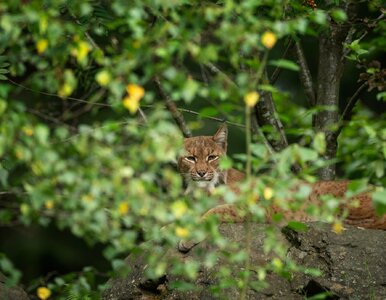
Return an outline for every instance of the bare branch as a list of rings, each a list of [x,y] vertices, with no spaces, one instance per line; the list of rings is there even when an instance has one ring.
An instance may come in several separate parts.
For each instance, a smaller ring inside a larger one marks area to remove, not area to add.
[[[185,138],[190,137],[193,135],[187,126],[183,116],[180,112],[175,104],[168,94],[167,95],[163,88],[159,79],[156,75],[154,81],[156,84],[162,97],[165,99],[165,104],[167,108],[170,112],[173,118],[179,127],[183,134]]]
[[[146,115],[140,107],[138,107],[138,109],[139,115],[140,115],[143,122],[143,123],[147,124],[145,123],[149,123],[148,122]]]
[[[277,67],[276,68],[272,74],[270,80],[270,84],[273,85],[277,80],[279,76],[282,69],[283,68]],[[281,58],[281,59],[285,59],[288,54],[289,51],[292,47],[294,43],[293,39],[290,39],[284,52]]]
[[[218,67],[211,63],[207,63],[206,65],[209,69],[212,72],[220,75],[224,78],[226,82],[233,86],[238,87],[238,85],[226,74],[218,68]]]
[[[376,23],[383,19],[385,15],[386,14],[382,13],[375,19],[373,20],[372,21],[368,26],[368,28],[373,28],[376,26]],[[350,31],[347,38],[344,43],[346,44],[346,45],[351,43],[353,38],[353,34],[356,32],[355,27],[351,27]],[[371,31],[368,29],[367,28],[357,40],[360,41],[365,37],[367,36],[367,34]],[[350,53],[351,49],[347,47],[348,48],[345,48],[341,59],[344,60],[346,56]]]
[[[19,87],[25,90],[29,91],[43,95],[49,96],[57,98],[63,99],[62,97],[57,94],[56,94],[45,92],[40,91],[32,89],[14,81],[8,78],[7,80],[14,85]],[[66,97],[65,100],[77,101],[75,102],[90,104],[95,106],[112,107],[112,105],[104,103],[101,103],[89,101],[86,100],[73,97]]]
[[[101,49],[94,40],[88,32],[87,29],[84,33],[85,36],[92,46],[93,48],[101,50]],[[81,26],[82,26],[81,22],[79,20],[75,15],[71,13],[71,16],[76,23]]]
[[[254,112],[256,122],[256,126],[261,126],[268,125],[272,127],[278,134],[280,138],[273,138],[263,137],[267,144],[266,144],[269,149],[273,149],[279,151],[283,149],[288,146],[288,142],[286,136],[284,132],[284,128],[281,122],[277,117],[275,113],[276,112],[271,93],[267,92],[261,92],[260,100],[255,107]],[[237,87],[237,84],[223,72],[213,64],[210,63],[206,65],[212,72],[220,74],[233,86]],[[265,53],[263,60],[267,58],[267,53]],[[265,74],[264,76],[266,81],[267,75],[265,70]],[[259,78],[262,76],[258,75],[255,77]],[[258,70],[263,73],[263,70]],[[261,130],[261,134],[265,135],[264,134]]]
[[[252,119],[253,121],[252,125],[252,130],[260,136],[262,140],[268,151],[271,155],[273,157],[275,153],[275,151],[272,147],[270,143],[265,135],[262,131],[258,123],[256,118],[256,114],[252,114]]]
[[[271,92],[261,91],[260,100],[256,105],[254,111],[257,123],[261,127],[268,125],[272,127],[277,134],[274,136],[267,137],[267,139],[272,146],[275,151],[280,151],[288,146],[288,142],[284,131],[284,127],[280,120],[276,115],[276,111]],[[266,71],[264,76],[266,81],[267,76]]]
[[[202,118],[219,122],[228,124],[229,125],[242,128],[246,128],[244,124],[228,121],[222,118],[220,118],[202,115],[201,113],[188,109],[181,108],[177,108],[178,111],[188,113],[195,115],[196,115]],[[154,108],[157,106],[153,105],[142,105],[142,107],[150,108]]]
[[[348,102],[340,118],[339,123],[339,127],[336,133],[337,137],[338,137],[342,130],[344,126],[344,121],[348,121],[350,119],[350,115],[353,109],[360,98],[359,97],[360,95],[367,86],[369,84],[366,82],[359,87],[351,97]]]
[[[295,50],[297,61],[300,66],[300,80],[303,86],[308,102],[310,107],[314,106],[316,102],[315,91],[312,78],[302,47],[299,41],[295,41]]]

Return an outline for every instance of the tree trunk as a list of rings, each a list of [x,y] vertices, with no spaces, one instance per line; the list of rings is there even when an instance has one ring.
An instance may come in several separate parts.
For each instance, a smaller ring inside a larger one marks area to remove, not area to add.
[[[317,89],[316,106],[323,106],[323,110],[317,113],[316,112],[314,125],[316,130],[324,133],[326,138],[326,152],[324,157],[327,161],[336,158],[337,146],[337,139],[336,128],[339,118],[339,114],[338,110],[339,104],[340,81],[343,73],[345,59],[344,54],[344,43],[348,43],[351,36],[350,32],[351,26],[350,24],[355,14],[357,5],[353,2],[347,1],[342,8],[344,9],[348,17],[348,22],[338,24],[331,20],[329,29],[322,33],[319,39],[319,56],[317,80]],[[319,176],[321,180],[332,180],[335,176],[335,163],[320,169]]]

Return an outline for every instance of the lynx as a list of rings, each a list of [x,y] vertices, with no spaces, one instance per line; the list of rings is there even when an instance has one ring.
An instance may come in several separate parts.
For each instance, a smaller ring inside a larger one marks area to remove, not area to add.
[[[220,170],[219,163],[220,158],[226,155],[227,149],[227,127],[223,124],[213,136],[198,136],[184,139],[184,147],[185,153],[178,160],[178,168],[183,178],[186,188],[186,194],[197,188],[203,189],[210,194],[217,186],[225,184],[237,192],[237,184],[244,179],[244,174],[236,169]],[[363,193],[353,197],[360,204],[355,208],[348,208],[348,215],[344,223],[365,228],[381,229],[386,230],[386,214],[382,217],[377,217],[373,208],[371,196],[367,193]],[[338,198],[344,197],[349,181],[320,181],[311,185],[312,190],[307,201],[318,203],[318,200],[321,195],[330,194]],[[202,217],[205,218],[210,215],[217,215],[221,222],[241,222],[246,221],[239,214],[234,206],[229,204],[222,204],[211,209]],[[309,217],[305,212],[300,210],[295,212],[284,212],[283,214],[286,220],[307,221],[316,221]],[[188,251],[197,243],[189,242],[180,242],[179,249],[184,252]],[[278,208],[272,208],[273,213],[280,211]]]

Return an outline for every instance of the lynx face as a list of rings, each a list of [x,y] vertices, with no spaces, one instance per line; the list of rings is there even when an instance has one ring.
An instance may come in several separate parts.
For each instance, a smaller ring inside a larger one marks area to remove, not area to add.
[[[219,184],[226,181],[225,174],[227,174],[219,169],[219,159],[226,154],[227,142],[227,127],[221,126],[214,136],[201,136],[189,138],[186,138],[184,142],[184,155],[178,158],[178,166],[179,170],[182,175],[187,186],[187,193],[197,187],[205,189],[209,191]]]

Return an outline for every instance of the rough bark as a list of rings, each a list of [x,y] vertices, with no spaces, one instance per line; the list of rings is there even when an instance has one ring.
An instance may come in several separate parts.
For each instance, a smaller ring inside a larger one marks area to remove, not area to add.
[[[153,79],[156,84],[162,97],[164,98],[166,108],[169,110],[172,116],[176,123],[179,127],[182,133],[185,138],[188,138],[192,136],[192,134],[186,123],[184,118],[180,111],[178,109],[176,105],[170,97],[171,96],[167,95],[163,88],[159,78],[157,76]]]
[[[6,278],[0,271],[0,299],[5,300],[26,300],[30,299],[26,293],[25,291],[18,287],[10,287],[5,284],[6,280]]]
[[[267,273],[267,281],[270,286],[262,290],[248,289],[248,299],[303,299],[324,292],[330,292],[330,299],[386,299],[386,259],[384,252],[386,245],[386,231],[374,230],[366,230],[350,227],[339,235],[331,231],[330,225],[310,222],[308,231],[301,233],[296,232],[287,228],[283,228],[281,238],[287,246],[287,255],[301,265],[320,269],[323,274],[319,277],[315,277],[301,273],[293,273],[291,279],[286,279],[273,273]],[[217,282],[218,269],[225,263],[220,259],[213,268],[209,269],[202,266],[197,279],[192,282],[198,290],[192,291],[179,291],[171,287],[172,282],[182,279],[172,274],[167,274],[158,280],[150,281],[144,279],[143,271],[146,267],[143,256],[129,256],[126,263],[131,267],[131,272],[126,279],[115,279],[110,281],[111,287],[103,294],[103,299],[107,300],[140,299],[216,299],[210,290]],[[264,238],[264,225],[252,224],[251,229],[253,233],[251,244],[250,264],[252,269],[269,261],[273,256],[265,254],[263,250]],[[216,249],[210,242],[206,241],[201,243],[186,254],[182,254],[174,249],[169,249],[166,254],[182,261],[193,259],[199,259],[199,253],[207,253]],[[228,224],[220,225],[220,232],[232,242],[236,242],[241,245],[245,243],[245,224]],[[222,294],[220,299],[238,299],[239,292],[237,288],[221,289]],[[232,267],[232,271],[235,276],[243,270],[244,265],[235,263]]]
[[[337,24],[331,20],[329,29],[322,33],[319,39],[319,56],[317,82],[317,90],[316,105],[326,108],[316,114],[315,119],[315,129],[325,133],[326,139],[326,152],[324,158],[330,160],[336,158],[337,146],[337,140],[336,127],[339,120],[339,112],[338,114],[340,82],[343,72],[345,59],[344,56],[344,42],[351,42],[347,40],[350,35],[350,23],[356,14],[357,6],[357,1],[346,1],[343,8],[348,16],[348,22]],[[323,180],[332,180],[335,176],[335,165],[332,164],[321,169],[318,176]]]
[[[312,108],[315,104],[315,92],[313,84],[312,76],[307,63],[302,46],[301,45],[300,41],[296,41],[295,44],[295,48],[294,46],[297,61],[300,67],[300,73],[299,71],[300,81],[304,89],[305,94],[307,98],[308,105]]]
[[[267,126],[273,130],[270,134],[265,133],[267,139],[270,144],[275,151],[280,151],[287,147],[288,143],[287,138],[284,131],[284,127],[279,118],[277,117],[276,110],[271,93],[266,91],[260,91],[260,101],[256,104],[254,112],[254,116],[258,126],[261,127]],[[267,82],[267,74],[264,74],[265,80]]]

